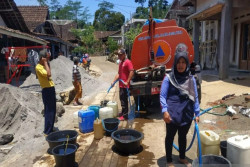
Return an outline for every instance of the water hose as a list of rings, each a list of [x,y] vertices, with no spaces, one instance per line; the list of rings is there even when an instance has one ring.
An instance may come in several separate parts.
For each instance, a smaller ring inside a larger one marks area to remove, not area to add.
[[[194,133],[192,139],[192,140],[189,146],[186,150],[187,151],[192,147],[195,137],[196,133],[197,135],[198,145],[199,153],[199,157],[198,155],[199,160],[199,164],[201,167],[202,161],[201,146],[200,136],[199,131],[198,123],[195,120],[195,118],[200,116],[204,114],[212,109],[213,109],[213,107],[209,107],[211,108],[208,108],[204,110],[196,116],[195,115],[193,119],[195,123]],[[179,150],[178,146],[176,146],[173,142],[174,149],[175,148],[178,152]]]
[[[131,111],[130,112],[131,114],[129,115],[128,116],[130,116],[132,114],[136,114],[134,112],[134,110],[133,112],[131,108],[132,108],[130,97],[129,91],[128,87],[126,87],[128,96],[128,99]],[[109,88],[107,92],[108,94],[109,92],[113,86],[118,82],[116,81],[121,81],[125,86],[125,82],[121,79],[117,79]],[[138,112],[137,114],[139,114],[139,109]],[[132,112],[132,113],[131,113],[131,112]]]
[[[206,113],[219,116],[223,116],[227,115],[228,112],[227,111],[221,114],[222,113],[219,113],[208,112]],[[216,108],[225,107],[227,108],[228,106],[225,104],[220,104],[222,105],[217,105],[212,107],[212,109]],[[203,109],[200,110],[203,111]]]

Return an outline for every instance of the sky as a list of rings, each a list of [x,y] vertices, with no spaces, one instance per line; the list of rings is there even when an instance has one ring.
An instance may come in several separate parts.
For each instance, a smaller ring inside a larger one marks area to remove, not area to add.
[[[136,9],[140,4],[136,3],[135,4],[135,0],[105,0],[114,4],[114,6],[113,10],[121,12],[125,17],[125,20],[129,20],[130,19],[132,14],[134,13]],[[103,1],[101,0],[81,0],[81,2],[82,6],[87,7],[88,7],[89,11],[89,12],[92,16],[92,17],[89,21],[89,22],[93,22],[94,18],[94,14],[97,9],[99,9],[98,4]],[[37,1],[38,0],[14,0],[17,6],[34,6],[39,5]],[[63,6],[66,2],[68,0],[58,0],[60,4],[61,5]],[[171,4],[173,0],[168,0],[169,4]],[[147,6],[147,2],[143,5],[146,6]],[[48,0],[46,1],[50,3],[50,0]]]

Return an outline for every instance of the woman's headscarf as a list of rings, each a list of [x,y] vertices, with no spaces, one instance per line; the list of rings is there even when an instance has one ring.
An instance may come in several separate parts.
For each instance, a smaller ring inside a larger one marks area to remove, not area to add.
[[[170,81],[174,87],[175,87],[180,91],[180,95],[186,97],[184,96],[188,96],[190,100],[195,101],[195,94],[193,80],[191,74],[190,76],[189,67],[189,62],[187,52],[177,52],[175,55],[174,63],[172,68],[172,72],[170,74],[170,78],[169,76]],[[180,58],[184,58],[186,62],[186,70],[183,72],[182,73],[178,72],[177,68],[177,64]]]

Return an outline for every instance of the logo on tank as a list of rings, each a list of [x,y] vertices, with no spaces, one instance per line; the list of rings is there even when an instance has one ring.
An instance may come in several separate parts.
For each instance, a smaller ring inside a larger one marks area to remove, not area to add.
[[[154,64],[157,65],[163,65],[169,62],[171,58],[171,50],[170,46],[167,42],[162,40],[157,40],[159,41],[155,41],[153,44],[154,60]],[[150,52],[149,55],[150,57]]]

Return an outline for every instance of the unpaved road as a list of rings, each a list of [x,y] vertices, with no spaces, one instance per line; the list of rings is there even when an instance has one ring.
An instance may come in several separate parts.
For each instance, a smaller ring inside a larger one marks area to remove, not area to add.
[[[161,118],[161,114],[158,107],[151,109],[155,112],[151,112],[148,114],[141,114],[141,118],[136,118],[133,127],[134,128],[144,133],[144,138],[142,141],[143,151],[136,155],[125,157],[122,158],[127,158],[127,166],[165,166],[165,152],[164,148],[165,132],[165,124]],[[203,75],[201,108],[205,109],[205,108],[209,107],[209,102],[213,102],[221,98],[226,95],[231,94],[241,95],[243,93],[250,93],[250,79],[248,76],[243,80],[235,80],[230,79],[223,81],[218,80],[218,77],[209,75]],[[118,65],[106,61],[106,57],[91,57],[92,61],[92,64],[90,73],[96,76],[102,83],[96,92],[84,96],[84,104],[83,108],[93,104],[99,104],[103,98],[116,100],[119,104],[117,88],[113,88],[113,95],[109,97],[106,96],[106,91],[109,87],[116,73],[117,73]],[[41,151],[37,157],[23,157],[23,159],[30,159],[29,163],[24,164],[20,162],[11,161],[11,163],[5,162],[0,165],[4,167],[13,166],[34,166],[40,167],[44,166],[49,167],[54,165],[54,161],[53,156],[46,154],[46,152],[48,145],[43,137],[39,139],[44,141],[36,147],[42,147]],[[74,129],[73,124],[73,113],[82,108],[83,107],[67,105],[69,106],[65,106],[66,112],[56,125],[60,130],[69,129]],[[82,159],[87,151],[87,149],[93,141],[93,133],[85,134],[79,133],[78,141],[77,141],[80,146],[76,154],[76,161],[80,163]],[[187,156],[189,159],[193,159],[197,157],[196,153],[197,147],[194,145],[191,150],[187,152]],[[210,115],[206,115],[201,118],[201,123],[204,119],[209,120],[215,120],[216,118]],[[126,128],[126,122],[124,120],[119,127]],[[191,139],[193,131],[191,129],[187,137]],[[33,149],[29,152],[36,152],[36,149]],[[174,156],[179,154],[174,150]],[[88,88],[83,86],[83,91]],[[174,161],[178,158],[175,156]],[[240,124],[237,126],[245,126]],[[249,130],[244,132],[246,133],[250,131]],[[235,131],[236,135],[239,132]]]

